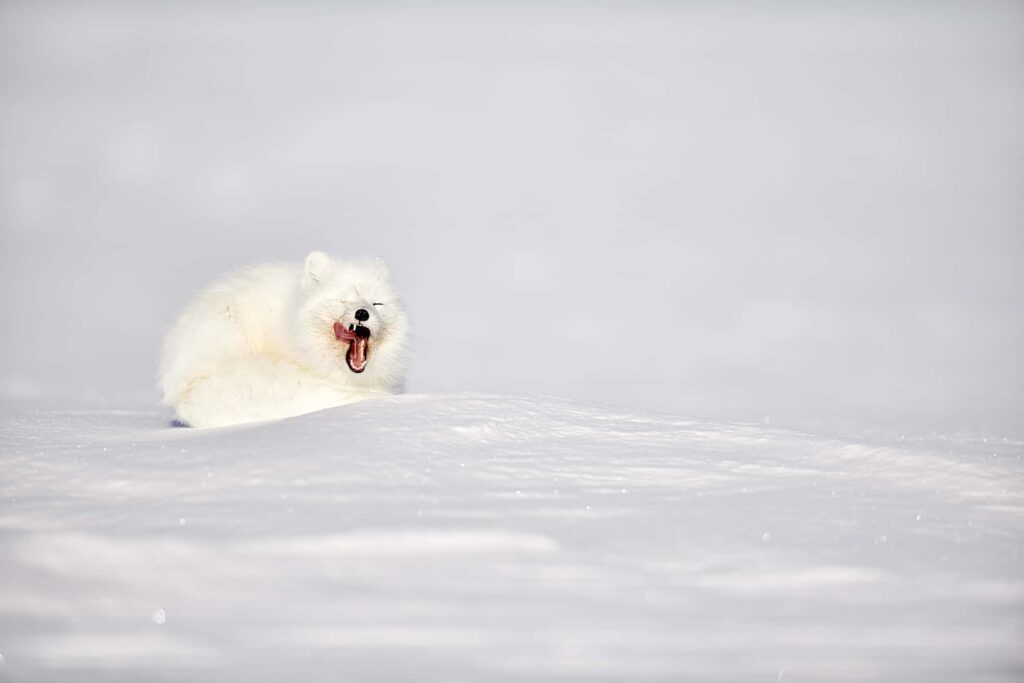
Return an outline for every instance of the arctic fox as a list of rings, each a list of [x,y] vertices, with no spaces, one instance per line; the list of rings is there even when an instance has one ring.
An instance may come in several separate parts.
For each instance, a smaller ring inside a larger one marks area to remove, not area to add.
[[[164,403],[174,409],[180,421],[194,427],[218,426],[298,415],[397,391],[402,381],[407,353],[407,318],[391,285],[386,267],[381,260],[335,261],[324,252],[311,252],[303,264],[274,264],[253,266],[230,275],[206,288],[187,305],[165,338],[159,372],[159,381]]]

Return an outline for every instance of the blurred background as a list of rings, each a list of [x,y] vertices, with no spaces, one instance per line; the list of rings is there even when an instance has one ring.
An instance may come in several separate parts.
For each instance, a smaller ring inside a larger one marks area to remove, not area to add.
[[[554,394],[609,405],[815,429],[966,430],[1023,436],[1022,317],[1024,222],[1024,6],[1019,3],[622,3],[383,5],[315,2],[193,3],[6,2],[0,4],[0,397],[113,407],[155,404],[155,367],[160,338],[188,297],[210,279],[245,263],[301,259],[311,249],[387,258],[414,324],[416,353],[407,388],[415,392],[469,391]]]

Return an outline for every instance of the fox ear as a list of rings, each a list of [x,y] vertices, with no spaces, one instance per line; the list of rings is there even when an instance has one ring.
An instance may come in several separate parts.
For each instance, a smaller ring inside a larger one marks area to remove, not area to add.
[[[322,282],[330,268],[333,266],[333,260],[326,253],[319,251],[313,251],[306,257],[304,269],[303,284],[308,287],[315,286]]]
[[[389,277],[390,273],[387,264],[383,258],[379,256],[373,258],[372,263],[379,273],[385,277]]]

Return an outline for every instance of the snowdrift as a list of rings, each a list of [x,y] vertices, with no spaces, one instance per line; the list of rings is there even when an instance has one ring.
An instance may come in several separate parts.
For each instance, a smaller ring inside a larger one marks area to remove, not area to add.
[[[728,681],[894,680],[907,681],[1017,680],[1024,670],[1021,649],[1024,584],[1020,570],[1024,525],[1020,442],[966,438],[837,440],[757,425],[702,423],[659,414],[628,414],[553,398],[473,395],[410,395],[352,405],[281,422],[221,430],[171,429],[158,411],[33,411],[8,407],[3,414],[0,543],[0,678],[13,681],[663,680]]]

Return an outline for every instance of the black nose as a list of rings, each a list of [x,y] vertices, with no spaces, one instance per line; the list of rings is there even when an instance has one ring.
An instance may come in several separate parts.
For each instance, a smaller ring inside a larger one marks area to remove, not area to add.
[[[369,319],[369,312],[365,309],[358,309],[355,313],[355,318],[359,321],[365,321]]]

